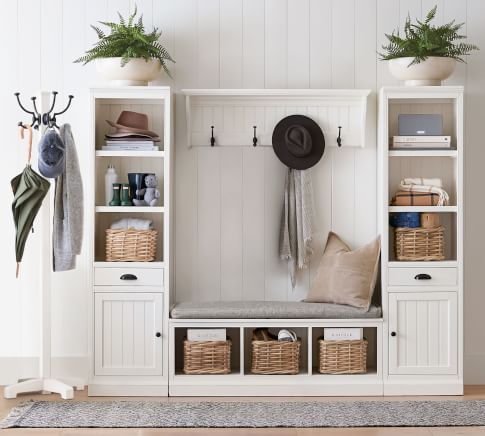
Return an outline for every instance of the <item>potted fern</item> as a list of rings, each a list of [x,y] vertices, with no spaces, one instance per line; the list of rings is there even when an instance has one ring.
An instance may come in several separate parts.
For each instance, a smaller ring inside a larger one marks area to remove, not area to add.
[[[382,46],[384,53],[379,53],[381,60],[389,61],[388,64],[391,74],[398,79],[404,80],[406,85],[438,85],[452,74],[458,61],[465,62],[463,57],[478,49],[476,45],[460,42],[467,37],[458,33],[465,23],[455,23],[455,20],[440,26],[432,26],[431,21],[436,17],[437,5],[427,13],[424,22],[417,20],[413,24],[408,14],[404,28],[404,37],[400,36],[399,31],[384,35],[390,43]]]
[[[142,15],[136,20],[137,10],[136,5],[134,11],[126,20],[118,11],[119,23],[109,22],[99,22],[111,32],[107,34],[97,26],[91,25],[99,39],[92,48],[73,62],[86,64],[92,61],[96,61],[97,71],[107,80],[113,81],[119,85],[146,85],[157,77],[162,68],[169,77],[172,77],[166,63],[167,61],[174,62],[167,50],[158,42],[162,32],[155,28],[149,34],[145,31]]]

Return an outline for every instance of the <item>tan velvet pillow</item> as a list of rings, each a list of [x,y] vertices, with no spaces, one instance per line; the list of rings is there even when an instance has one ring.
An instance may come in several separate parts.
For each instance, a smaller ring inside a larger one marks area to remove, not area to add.
[[[380,237],[366,245],[353,251],[334,233],[330,231],[323,256],[315,279],[306,301],[313,302],[331,303],[348,305],[360,308],[369,309],[377,278],[380,249]]]

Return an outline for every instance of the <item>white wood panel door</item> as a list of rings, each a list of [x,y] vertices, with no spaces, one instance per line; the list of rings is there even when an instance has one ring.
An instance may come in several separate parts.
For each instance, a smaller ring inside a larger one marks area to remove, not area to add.
[[[163,325],[163,293],[96,293],[95,298],[95,375],[162,375],[162,342],[164,338]]]
[[[457,292],[417,292],[415,293],[394,293],[389,295],[389,374],[457,374]]]

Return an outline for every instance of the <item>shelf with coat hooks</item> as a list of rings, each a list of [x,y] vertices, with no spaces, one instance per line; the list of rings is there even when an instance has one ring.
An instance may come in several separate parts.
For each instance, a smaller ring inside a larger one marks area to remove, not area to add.
[[[271,147],[274,127],[284,117],[295,114],[305,115],[313,119],[321,128],[324,133],[326,146],[335,147],[364,147],[367,109],[367,101],[371,91],[367,89],[186,89],[182,91],[186,98],[186,126],[188,147]]]
[[[57,124],[57,116],[64,114],[69,108],[74,97],[73,95],[68,95],[68,101],[64,109],[58,112],[54,112],[58,93],[57,91],[52,91],[52,95],[49,109],[45,112],[39,112],[37,105],[37,97],[33,95],[30,99],[32,102],[32,110],[27,109],[22,103],[20,97],[20,92],[15,92],[14,94],[20,107],[23,111],[31,116],[30,126],[34,129],[38,130],[41,125],[45,126],[49,128],[60,128]],[[24,123],[21,121],[17,124],[21,127],[26,127]]]

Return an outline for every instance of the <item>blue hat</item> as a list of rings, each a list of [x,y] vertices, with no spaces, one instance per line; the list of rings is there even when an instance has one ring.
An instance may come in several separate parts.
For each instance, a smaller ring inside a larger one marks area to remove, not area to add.
[[[64,172],[65,166],[65,146],[57,131],[49,128],[44,134],[39,142],[38,149],[39,150],[38,165],[39,172],[45,177],[50,178],[56,178]]]

